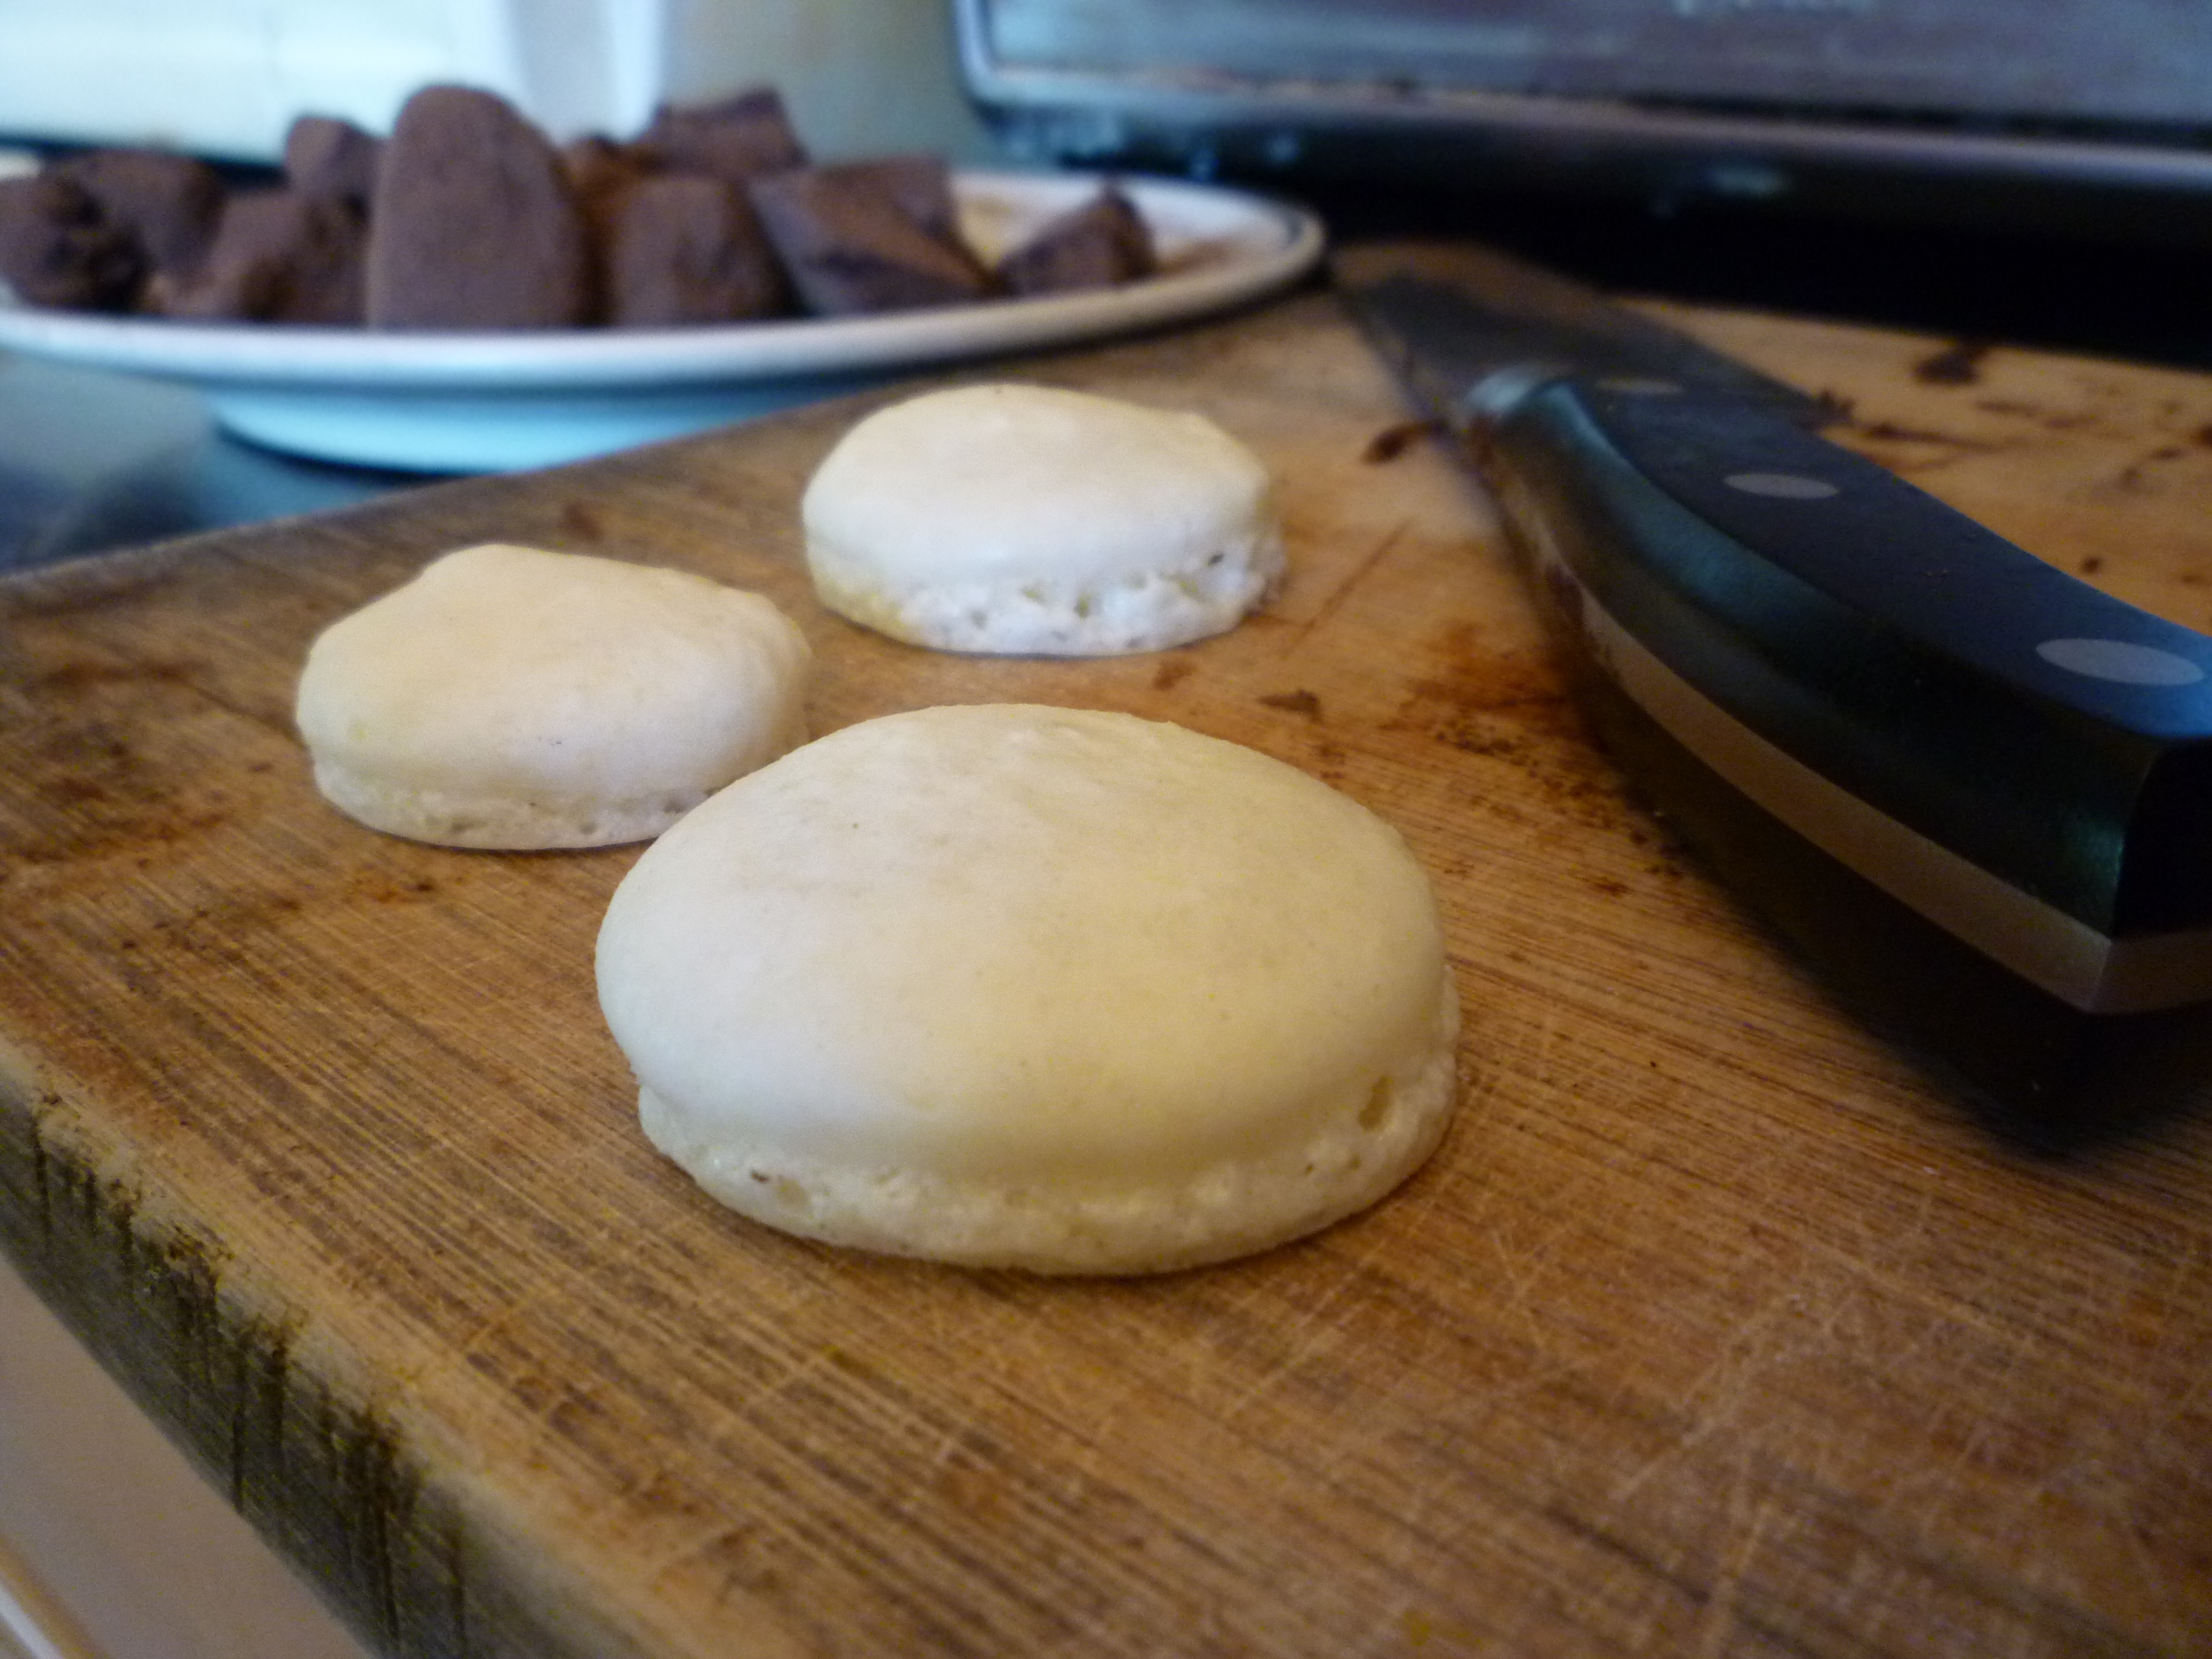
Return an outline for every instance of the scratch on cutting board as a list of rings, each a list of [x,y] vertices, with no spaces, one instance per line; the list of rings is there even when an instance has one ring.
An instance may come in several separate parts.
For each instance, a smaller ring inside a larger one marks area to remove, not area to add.
[[[2177,1609],[2187,1607],[2193,1586],[2177,1583],[2167,1562],[2162,1560],[2154,1542],[2141,1525],[2123,1523],[2114,1528],[2136,1571],[2138,1580],[2147,1586],[2147,1592],[2140,1599],[2145,1605]]]
[[[531,1308],[531,1300],[525,1296],[516,1296],[506,1302],[497,1311],[461,1335],[454,1344],[454,1350],[463,1361],[467,1361],[488,1344],[490,1338],[499,1334]]]
[[[2187,1587],[2175,1583],[2169,1561],[2160,1557],[2158,1535],[2160,1522],[2143,1513],[2149,1491],[2148,1504],[2178,1515],[2189,1512],[2179,1494],[2193,1479],[2202,1484],[2202,1427],[2186,1424],[2172,1433],[2175,1420],[2190,1409],[2188,1399],[2158,1398],[2156,1416],[2082,1412],[2024,1390],[2016,1377],[2044,1375],[2025,1351],[2034,1341],[2024,1332],[2011,1349],[1990,1392],[1998,1400],[2020,1402],[2003,1412],[1976,1413],[1948,1463],[1960,1469],[1979,1463],[2008,1465],[2022,1473],[1988,1513],[1987,1525],[1994,1536],[2031,1536],[2054,1507],[2092,1511],[2103,1521],[2105,1533],[2124,1548],[2139,1588],[2131,1599],[2145,1607],[2186,1607]],[[2034,1573],[2035,1587],[2063,1598],[2082,1593],[2080,1564],[2053,1556]],[[2164,1475],[2135,1491],[2115,1485],[2113,1473],[2131,1465]],[[2100,1574],[2109,1580],[2114,1569],[2107,1561]]]
[[[721,1402],[734,1411],[750,1412],[791,1391],[836,1364],[843,1356],[834,1344],[811,1344],[791,1363],[749,1389],[728,1389],[721,1395]]]
[[[1365,1281],[1374,1249],[1372,1246],[1362,1256],[1339,1268],[1331,1283],[1282,1332],[1282,1354],[1248,1386],[1223,1405],[1218,1419],[1225,1427],[1243,1416],[1254,1404],[1295,1376],[1308,1360],[1325,1349],[1344,1339],[1345,1333],[1333,1325],[1321,1323],[1323,1314],[1344,1300],[1348,1291]]]
[[[1316,629],[1335,614],[1355,588],[1362,582],[1411,527],[1411,519],[1404,519],[1394,525],[1321,602],[1312,616],[1290,636],[1282,653],[1287,656],[1296,652]]]
[[[1700,1621],[1694,1652],[1702,1659],[1713,1659],[1728,1650],[1736,1624],[1736,1602],[1749,1568],[1759,1550],[1774,1511],[1770,1499],[1752,1497],[1748,1452],[1738,1454],[1728,1491],[1726,1528],[1723,1535],[1720,1560]]]
[[[1562,1205],[1551,1218],[1543,1235],[1516,1249],[1495,1224],[1484,1230],[1493,1253],[1492,1274],[1506,1292],[1498,1311],[1513,1319],[1521,1328],[1532,1351],[1546,1360],[1559,1363],[1559,1357],[1552,1351],[1553,1326],[1538,1314],[1538,1287],[1554,1256],[1553,1243],[1582,1223],[1568,1205]]]
[[[1433,1170],[1416,1172],[1407,1187],[1382,1201],[1393,1207],[1394,1214],[1365,1229],[1359,1243],[1325,1290],[1303,1309],[1285,1332],[1285,1352],[1267,1371],[1224,1405],[1219,1416],[1224,1424],[1234,1421],[1296,1374],[1308,1360],[1344,1338],[1344,1331],[1321,1323],[1323,1315],[1354,1290],[1370,1283],[1379,1259],[1402,1249],[1408,1230],[1419,1230],[1426,1217],[1439,1207],[1442,1188]],[[1402,1365],[1395,1375],[1402,1381],[1412,1369]],[[1469,1103],[1463,1096],[1459,1109],[1469,1110]]]
[[[764,1533],[801,1545],[805,1541],[787,1526],[772,1526],[765,1515],[760,1522],[731,1525],[726,1518],[714,1518],[690,1532],[677,1547],[658,1553],[646,1570],[645,1583],[657,1585],[670,1573],[702,1569],[716,1573],[714,1604],[734,1628],[742,1618],[744,1650],[762,1659],[800,1659],[821,1650],[817,1643],[791,1628],[762,1596],[760,1586],[745,1565]],[[729,1603],[741,1597],[747,1608],[743,1615],[729,1611]]]
[[[1695,1420],[1684,1433],[1631,1471],[1607,1495],[1608,1506],[1624,1506],[1659,1471],[1678,1465],[1716,1433],[1735,1426],[1744,1402],[1756,1395],[1756,1374],[1788,1351],[1784,1344],[1770,1340],[1770,1333],[1796,1315],[1797,1298],[1788,1289],[1777,1289],[1736,1325],[1719,1353],[1680,1393],[1684,1414],[1695,1413]]]

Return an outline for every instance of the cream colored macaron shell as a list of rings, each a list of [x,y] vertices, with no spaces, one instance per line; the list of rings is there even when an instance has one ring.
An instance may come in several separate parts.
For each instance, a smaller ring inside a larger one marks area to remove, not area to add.
[[[638,1074],[645,1133],[713,1195],[744,1214],[798,1234],[876,1250],[1052,1272],[1136,1273],[1217,1261],[1305,1234],[1371,1204],[1402,1179],[1436,1145],[1453,1101],[1458,1007],[1429,883],[1396,832],[1363,806],[1300,772],[1246,748],[1122,714],[1006,705],[931,709],[867,721],[816,741],[722,791],[647,850],[616,892],[598,939],[599,994],[611,1031]]]
[[[444,555],[405,585],[331,626],[310,646],[298,690],[296,717],[321,792],[345,813],[373,828],[422,841],[471,848],[529,849],[603,845],[651,838],[718,788],[804,741],[804,690],[811,654],[799,630],[766,599],[677,570],[493,543]]]
[[[823,602],[841,614],[903,641],[957,652],[1083,656],[1157,650],[1225,631],[1265,599],[1284,567],[1267,471],[1250,451],[1204,416],[1046,387],[990,384],[926,394],[871,415],[846,435],[810,480],[802,506],[809,564]]]

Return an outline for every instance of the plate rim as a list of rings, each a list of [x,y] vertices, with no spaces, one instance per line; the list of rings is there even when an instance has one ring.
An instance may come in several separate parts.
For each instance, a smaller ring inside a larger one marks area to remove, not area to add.
[[[1269,236],[1268,252],[1160,275],[1122,287],[846,318],[802,318],[656,329],[409,333],[245,323],[202,324],[45,309],[0,299],[0,349],[53,361],[200,386],[422,393],[724,385],[791,380],[1078,342],[1214,312],[1286,286],[1318,263],[1326,237],[1318,214],[1290,200],[1198,181],[1115,173],[955,167],[957,192],[1035,191],[1076,200],[1110,179],[1144,205],[1211,213],[1240,234]]]

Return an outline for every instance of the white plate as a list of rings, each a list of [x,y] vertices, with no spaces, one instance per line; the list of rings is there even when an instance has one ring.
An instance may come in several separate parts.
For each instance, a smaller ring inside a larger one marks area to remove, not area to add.
[[[1306,209],[1230,190],[1177,181],[1126,179],[1122,183],[1153,230],[1162,273],[1117,289],[845,319],[795,320],[661,329],[435,334],[247,324],[204,325],[0,305],[0,350],[188,384],[200,391],[224,428],[272,448],[331,460],[433,472],[502,470],[549,465],[685,433],[875,384],[923,366],[1064,345],[1206,315],[1290,283],[1315,263],[1324,243],[1319,222]],[[1054,214],[1088,198],[1099,186],[1094,176],[962,170],[953,179],[964,229],[982,253],[992,258]]]

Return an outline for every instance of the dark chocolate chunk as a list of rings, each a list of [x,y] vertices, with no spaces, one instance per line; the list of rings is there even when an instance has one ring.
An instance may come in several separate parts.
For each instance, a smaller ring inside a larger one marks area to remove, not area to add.
[[[259,321],[301,324],[359,325],[364,317],[363,282],[365,232],[359,214],[344,201],[283,189],[240,193],[228,201],[213,245],[192,280],[174,283],[162,275],[151,286],[151,300],[167,315],[192,321]]]
[[[27,304],[68,308],[115,310],[130,308],[145,270],[143,257],[133,237],[105,221],[93,198],[79,186],[64,178],[47,175],[0,181],[0,274]]]
[[[907,154],[826,165],[817,170],[842,185],[876,190],[888,196],[904,213],[933,238],[957,245],[961,242],[956,201],[950,188],[950,168],[941,157],[921,154]]]
[[[382,143],[376,137],[345,119],[306,114],[296,118],[288,130],[283,150],[283,170],[289,188],[308,198],[341,200],[365,213],[371,200]]]
[[[104,222],[136,240],[150,270],[184,275],[197,264],[213,238],[226,194],[220,177],[207,164],[188,156],[145,149],[105,149],[74,156],[48,169],[50,173],[81,188],[93,200]]]
[[[933,235],[905,210],[883,181],[860,169],[830,168],[791,170],[756,179],[749,188],[751,199],[783,264],[806,308],[816,315],[836,315],[939,306],[980,300],[991,291],[991,279],[969,251],[957,242]]]
[[[372,210],[367,264],[367,321],[376,327],[453,329],[573,327],[589,320],[592,285],[584,219],[550,143],[499,97],[474,89],[448,86],[417,91],[403,106],[380,160]]]
[[[779,266],[753,211],[735,187],[716,177],[667,175],[638,181],[620,194],[610,219],[605,270],[606,316],[613,326],[643,327],[721,321],[770,315],[787,308],[787,293]]]
[[[560,151],[562,168],[584,219],[592,287],[588,319],[594,324],[607,321],[612,251],[616,236],[615,216],[625,194],[651,174],[632,147],[618,143],[599,134],[573,140]]]
[[[810,159],[791,124],[779,92],[761,86],[709,105],[690,106],[663,105],[635,142],[635,149],[645,163],[660,171],[708,174],[741,186],[755,176],[805,166]]]
[[[620,143],[595,133],[573,140],[560,151],[561,165],[574,193],[588,214],[649,173],[652,168],[634,147]]]
[[[1149,229],[1122,191],[1109,186],[1087,202],[1049,221],[1033,237],[1007,254],[998,265],[998,276],[1007,290],[1017,295],[1049,294],[1109,287],[1152,275],[1158,266]]]

